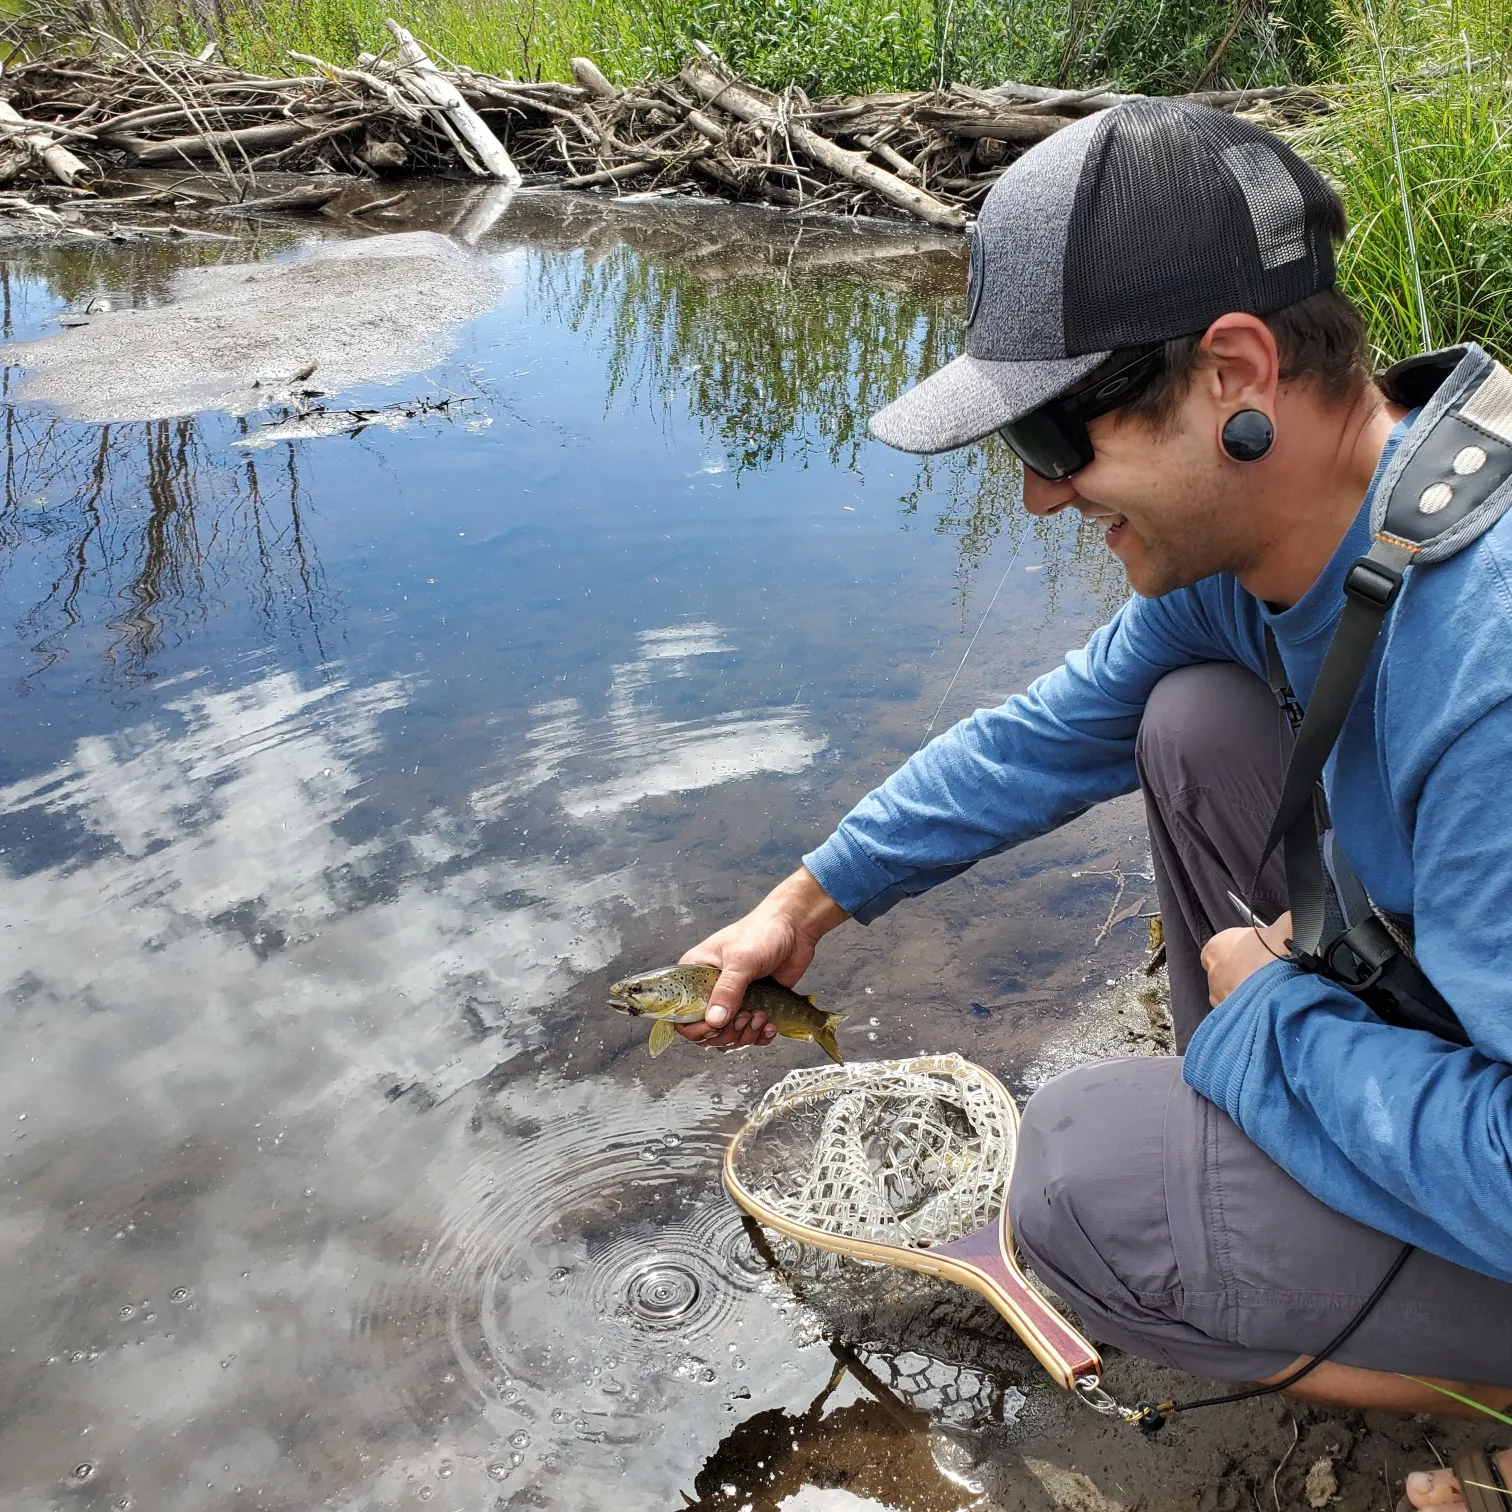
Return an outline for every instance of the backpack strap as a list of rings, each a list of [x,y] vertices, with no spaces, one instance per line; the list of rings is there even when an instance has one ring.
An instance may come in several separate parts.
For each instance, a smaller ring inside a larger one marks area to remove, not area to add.
[[[1444,560],[1483,535],[1512,505],[1512,375],[1477,347],[1470,345],[1409,360],[1380,379],[1389,398],[1422,405],[1422,414],[1398,447],[1376,489],[1370,518],[1374,537],[1370,550],[1351,565],[1344,582],[1344,609],[1295,739],[1278,806],[1256,870],[1256,881],[1275,848],[1282,844],[1293,923],[1292,958],[1303,968],[1326,976],[1362,996],[1384,982],[1418,1002],[1400,1019],[1465,1044],[1469,1041],[1452,1010],[1374,915],[1343,929],[1322,855],[1315,810],[1322,774],[1359,688],[1387,615],[1403,589],[1407,568]],[[1272,688],[1288,715],[1296,708],[1273,636],[1266,627],[1267,672]]]

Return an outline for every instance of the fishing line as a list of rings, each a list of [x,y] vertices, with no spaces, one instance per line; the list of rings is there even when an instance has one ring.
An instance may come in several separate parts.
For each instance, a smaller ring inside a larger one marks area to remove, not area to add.
[[[920,742],[920,750],[928,742],[937,721],[967,661],[1021,551],[1022,541],[1015,548],[1013,554],[991,599],[948,685]]]
[[[1412,264],[1422,339],[1425,351],[1433,347],[1416,243],[1414,222],[1407,186],[1396,118],[1384,51],[1377,26],[1372,0],[1364,0],[1364,8],[1377,58],[1390,131],[1396,174],[1402,203],[1409,256]]]

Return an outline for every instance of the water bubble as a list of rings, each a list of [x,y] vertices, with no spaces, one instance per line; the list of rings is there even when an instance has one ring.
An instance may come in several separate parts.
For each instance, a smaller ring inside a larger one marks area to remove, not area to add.
[[[702,1295],[703,1288],[697,1275],[688,1267],[674,1262],[659,1262],[646,1267],[630,1277],[627,1289],[627,1300],[636,1318],[656,1326],[666,1326],[695,1309]]]
[[[114,1512],[129,1512],[133,1505],[132,1498],[128,1495],[123,1495],[112,1501],[111,1506]]]
[[[509,1457],[510,1465],[517,1468],[524,1464],[525,1456],[521,1452],[513,1452]]]
[[[495,1461],[486,1466],[486,1473],[489,1478],[497,1482],[506,1479],[509,1473],[509,1467],[503,1463]]]
[[[127,1305],[120,1308],[118,1312],[118,1316],[122,1321],[132,1319],[135,1315],[136,1308],[131,1305]]]
[[[525,1429],[519,1429],[510,1435],[508,1441],[513,1448],[522,1449],[528,1447],[530,1440],[530,1435]]]
[[[427,1501],[431,1499],[434,1494],[434,1488],[428,1485],[422,1485],[417,1492],[418,1498],[422,1501]]]
[[[454,1473],[454,1468],[451,1462],[442,1462],[438,1467],[437,1473],[440,1478],[448,1478]]]
[[[615,1396],[624,1394],[625,1389],[624,1384],[612,1377],[606,1377],[600,1383],[600,1390],[606,1395]]]
[[[659,1147],[654,1145],[647,1146],[641,1150],[640,1155],[641,1159],[648,1162],[656,1161],[660,1157],[661,1151]]]
[[[567,1422],[570,1416],[569,1412],[565,1408],[557,1407],[552,1410],[550,1416],[552,1422],[558,1424],[562,1424]]]
[[[182,1303],[188,1300],[191,1295],[190,1289],[186,1287],[180,1287],[173,1290],[170,1294],[169,1300],[176,1304]]]
[[[662,1136],[662,1141],[663,1145],[669,1148],[675,1148],[681,1145],[682,1141],[681,1136],[674,1133],[667,1133]]]
[[[96,1466],[91,1462],[82,1462],[74,1466],[70,1474],[70,1478],[74,1484],[82,1484],[90,1479],[95,1472]]]

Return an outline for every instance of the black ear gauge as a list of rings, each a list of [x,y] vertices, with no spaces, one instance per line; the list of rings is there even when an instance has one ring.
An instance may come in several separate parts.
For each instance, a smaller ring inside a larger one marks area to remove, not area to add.
[[[1221,433],[1221,445],[1227,456],[1236,462],[1255,462],[1266,456],[1272,448],[1275,437],[1274,423],[1262,412],[1250,408],[1236,412],[1225,424]]]

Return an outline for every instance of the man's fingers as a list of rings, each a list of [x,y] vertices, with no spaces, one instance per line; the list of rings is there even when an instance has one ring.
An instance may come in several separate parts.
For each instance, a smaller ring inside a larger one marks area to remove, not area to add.
[[[705,1015],[706,1022],[717,1027],[723,1027],[734,1013],[740,1009],[746,989],[754,978],[754,973],[738,968],[725,966],[710,995],[709,1006]]]
[[[760,1013],[741,1011],[724,1027],[717,1028],[704,1021],[674,1026],[677,1032],[690,1041],[711,1048],[724,1050],[769,1043],[776,1033],[775,1027]]]

